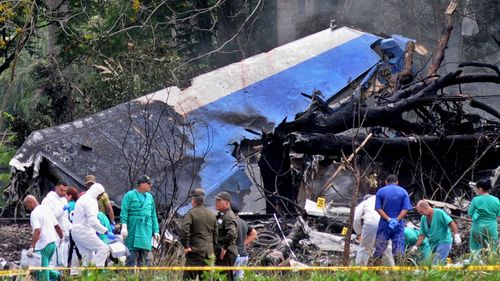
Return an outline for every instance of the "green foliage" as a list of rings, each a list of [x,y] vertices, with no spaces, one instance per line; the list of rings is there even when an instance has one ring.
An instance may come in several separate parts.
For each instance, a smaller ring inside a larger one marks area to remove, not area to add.
[[[3,145],[0,144],[0,191],[3,190],[3,187],[6,187],[10,181],[10,169],[8,164],[10,160],[11,160],[15,153],[15,149],[12,148],[7,146]],[[0,195],[0,208],[4,206],[3,196]]]
[[[265,24],[259,23],[259,16],[275,9],[264,9],[264,2],[259,0],[241,1],[196,0],[192,1],[130,0],[90,1],[69,0],[65,2],[66,6],[49,14],[46,5],[33,5],[31,0],[13,0],[0,5],[0,24],[10,37],[4,49],[0,49],[2,59],[11,54],[15,43],[22,37],[26,42],[15,56],[13,71],[0,71],[0,95],[7,95],[5,112],[9,112],[10,116],[2,116],[11,131],[16,132],[15,145],[20,146],[32,131],[59,124],[92,114],[138,97],[170,86],[187,87],[192,78],[211,69],[269,49],[274,46]],[[253,39],[256,35],[266,39],[268,43],[260,45]],[[28,23],[29,31],[20,28]],[[211,55],[203,55],[219,49]],[[51,23],[52,29],[46,28]]]
[[[71,93],[71,86],[68,80],[63,73],[59,70],[58,66],[52,63],[39,63],[35,68],[32,74],[39,86],[40,96],[46,98],[47,103],[40,102],[35,106],[39,107],[36,109],[47,114],[56,125],[72,121],[74,113],[74,99]]]
[[[184,33],[180,32],[183,21],[178,19],[178,14],[186,16],[193,14],[192,21],[187,21],[193,29],[197,28],[197,13],[190,1],[177,1],[167,4],[163,1],[145,0],[123,1],[116,0],[112,1],[68,1],[75,11],[79,11],[69,19],[59,37],[61,49],[58,59],[65,68],[65,77],[74,85],[73,94],[76,105],[75,111],[76,117],[99,111],[169,86],[187,87],[191,78],[210,69],[204,64],[197,63],[189,64],[184,63],[189,55],[194,55],[195,45],[201,43],[195,38],[197,33],[190,34],[189,44],[181,46],[176,38]],[[185,15],[182,9],[193,10]]]
[[[199,65],[183,65],[182,59],[175,53],[165,50],[161,53],[157,50],[146,47],[131,46],[129,52],[114,59],[97,62],[91,66],[81,65],[74,65],[70,77],[73,84],[79,83],[79,89],[83,95],[77,98],[77,103],[81,105],[79,115],[84,115],[92,112],[96,112],[172,85],[183,87],[187,86],[191,77],[205,70],[207,66]],[[150,56],[156,52],[159,56]]]
[[[53,122],[50,117],[50,113],[47,105],[40,101],[28,106],[31,106],[31,110],[29,114],[23,114],[17,110],[13,113],[3,112],[2,115],[3,120],[6,121],[7,126],[9,130],[15,133],[15,136],[10,140],[16,148],[17,147],[21,146],[29,135],[33,131],[50,126],[54,123]]]
[[[0,95],[2,99],[9,85],[12,94],[13,93],[7,101],[8,102],[6,110],[9,112],[18,112],[27,118],[33,112],[32,104],[37,98],[37,84],[33,77],[33,73],[38,64],[46,62],[45,55],[46,41],[43,32],[40,32],[41,37],[32,37],[30,41],[32,45],[28,48],[22,49],[16,59],[14,79],[11,82],[11,71],[6,71],[0,74]]]
[[[0,167],[8,167],[8,164],[14,155],[15,153],[15,149],[0,144]]]
[[[95,281],[102,280],[125,281],[129,281],[152,280],[154,281],[159,280],[181,280],[181,272],[177,271],[163,271],[159,272],[155,271],[129,271],[125,270],[121,271],[111,271],[104,269],[100,270],[87,270],[82,272],[80,276],[67,276],[62,280],[70,280]]]
[[[98,54],[103,57],[113,57],[127,51],[127,37],[137,35],[129,33],[134,31],[119,33],[114,35],[114,33],[124,28],[130,28],[133,24],[134,11],[132,9],[131,2],[115,0],[109,1],[83,1],[73,0],[68,2],[70,6],[75,12],[65,25],[65,31],[60,33],[59,42],[62,46],[60,56],[64,61],[69,62],[88,59],[90,56]]]
[[[33,9],[32,1],[28,0],[15,0],[11,1],[0,1],[0,29],[2,33],[0,37],[0,73],[7,69],[4,66],[8,67],[12,61],[10,57],[15,55],[16,49],[20,43],[24,46],[23,38],[30,36],[31,32],[30,29],[33,24],[36,24],[36,16]]]
[[[282,273],[262,272],[245,272],[243,280],[254,281],[356,281],[375,281],[390,280],[394,281],[413,280],[420,280],[431,281],[435,280],[446,281],[471,280],[499,280],[500,276],[500,272],[470,271],[448,271],[430,270],[421,272],[407,271],[345,271],[325,272],[321,271],[309,272],[286,272]],[[174,271],[144,272],[143,271],[136,273],[125,271],[110,271],[103,270],[99,271],[89,271],[85,272],[79,277],[66,278],[65,280],[83,280],[87,281],[102,280],[121,280],[125,281],[138,280],[180,280],[182,272]],[[208,274],[203,275],[206,280],[225,280],[224,276],[218,273]]]

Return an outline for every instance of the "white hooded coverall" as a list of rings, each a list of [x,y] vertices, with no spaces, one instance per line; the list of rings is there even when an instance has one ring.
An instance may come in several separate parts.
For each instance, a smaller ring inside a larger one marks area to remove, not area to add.
[[[370,257],[373,253],[380,216],[375,209],[376,195],[371,195],[358,205],[355,210],[353,224],[353,228],[356,233],[361,236],[361,240],[356,257],[356,265],[361,266],[367,266]],[[388,246],[383,255],[384,259],[389,266],[394,266],[394,260],[391,252],[392,248]]]
[[[81,254],[83,259],[83,265],[86,267],[91,260],[97,267],[103,267],[110,251],[108,246],[96,235],[96,231],[101,234],[106,232],[107,228],[100,223],[98,219],[98,204],[97,197],[105,191],[104,187],[101,184],[95,183],[90,188],[84,195],[77,200],[74,211],[73,225],[71,232],[73,239]]]

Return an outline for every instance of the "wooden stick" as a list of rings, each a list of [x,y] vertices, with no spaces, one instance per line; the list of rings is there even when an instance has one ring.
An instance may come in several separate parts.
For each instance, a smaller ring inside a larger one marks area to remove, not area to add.
[[[344,250],[343,255],[343,266],[349,266],[350,254],[350,246],[351,238],[353,230],[353,223],[357,200],[359,192],[360,182],[360,174],[358,166],[356,162],[354,162],[354,167],[353,171],[355,179],[350,207],[349,219],[348,228],[345,238]]]

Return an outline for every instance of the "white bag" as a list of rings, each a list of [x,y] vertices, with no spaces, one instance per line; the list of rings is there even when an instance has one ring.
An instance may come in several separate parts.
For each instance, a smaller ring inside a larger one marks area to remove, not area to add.
[[[23,248],[21,255],[21,257],[20,266],[24,268],[31,267],[40,267],[41,265],[41,254],[37,251],[34,252],[32,257],[28,257],[27,254],[28,250],[24,249]],[[61,266],[61,264],[57,264],[58,260],[57,253],[57,247],[55,252],[54,253],[51,260],[49,264],[52,267]],[[67,262],[67,259],[64,261]]]
[[[57,247],[53,257],[52,259],[57,266],[66,267],[67,265],[68,256],[69,252],[69,242],[64,242],[59,246]]]
[[[21,258],[20,265],[22,268],[32,267],[36,266],[35,267],[41,266],[41,257],[40,253],[36,252],[34,252],[32,257],[28,257],[27,254],[28,250],[24,249],[23,249],[21,254]]]
[[[123,243],[118,241],[115,241],[107,245],[110,249],[111,255],[115,258],[119,258],[125,256],[127,256],[127,248]]]

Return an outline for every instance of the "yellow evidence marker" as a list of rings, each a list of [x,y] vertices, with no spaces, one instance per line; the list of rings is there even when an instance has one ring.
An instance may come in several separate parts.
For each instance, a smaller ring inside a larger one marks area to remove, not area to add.
[[[317,202],[317,207],[320,208],[325,208],[326,203],[326,199],[323,197],[318,197]]]

